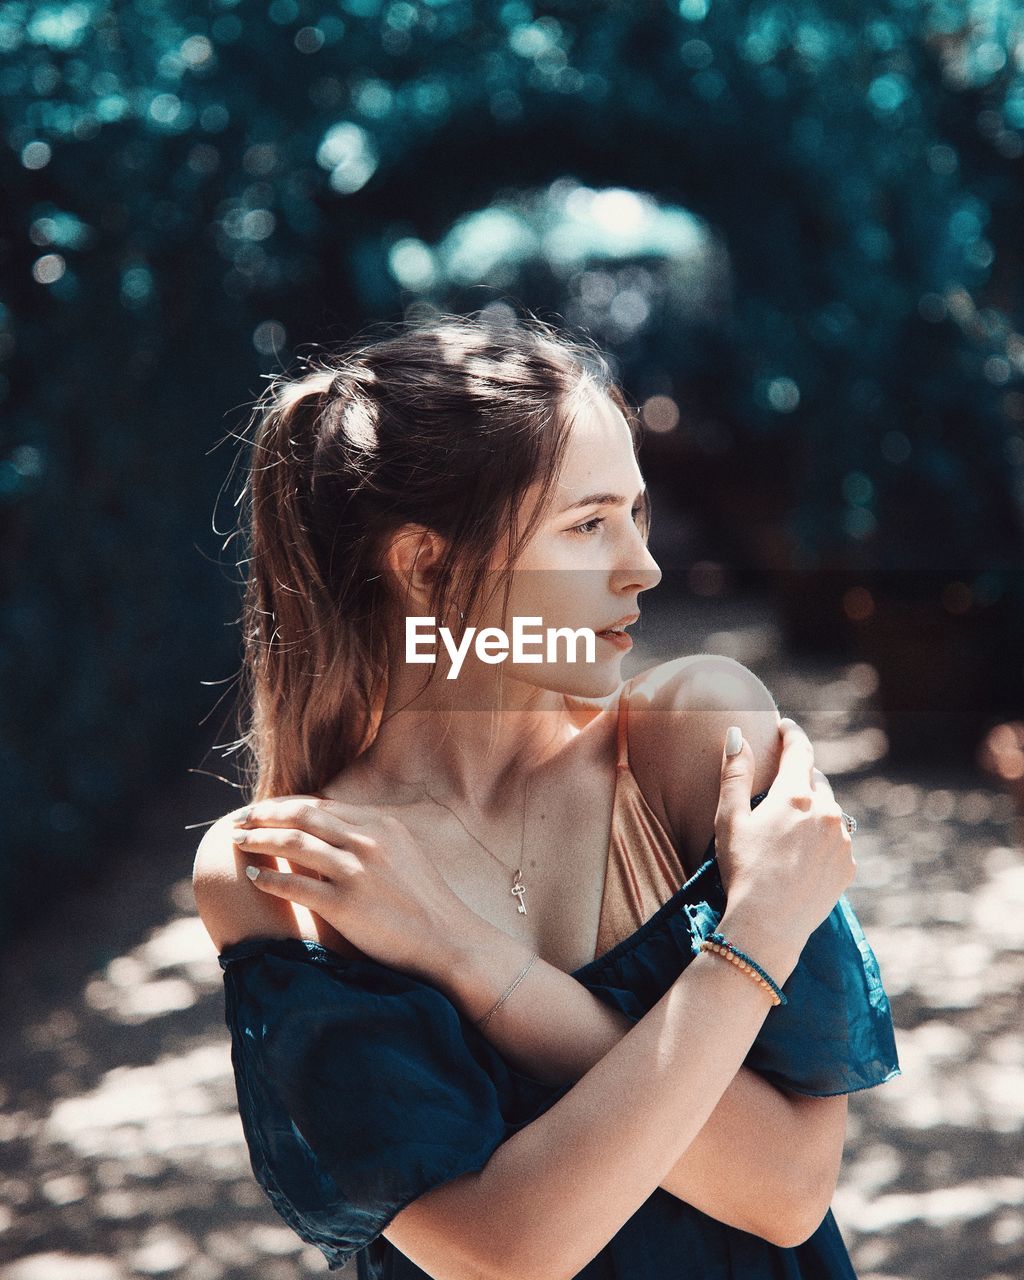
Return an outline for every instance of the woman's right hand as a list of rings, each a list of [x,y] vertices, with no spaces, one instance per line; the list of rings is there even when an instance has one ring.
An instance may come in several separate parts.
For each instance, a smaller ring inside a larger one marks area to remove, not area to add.
[[[754,753],[745,738],[739,754],[722,757],[720,797],[715,820],[716,856],[730,907],[746,902],[754,907],[760,920],[771,923],[772,932],[805,939],[826,919],[854,877],[856,866],[849,832],[826,776],[814,767],[812,743],[795,721],[788,717],[779,720],[783,741],[779,771],[764,799],[752,810],[750,805],[754,773]]]
[[[379,813],[376,806],[348,804],[318,795],[293,795],[258,800],[235,818],[234,844],[241,852],[285,859],[293,870],[283,871],[252,865],[247,872],[254,887],[309,909],[349,943],[377,962],[434,983],[444,971],[448,943],[480,922],[478,917],[452,890],[406,826],[394,816]]]

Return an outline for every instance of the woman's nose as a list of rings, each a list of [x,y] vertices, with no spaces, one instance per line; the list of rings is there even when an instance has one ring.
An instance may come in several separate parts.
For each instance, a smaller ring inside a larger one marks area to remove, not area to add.
[[[619,590],[628,585],[641,591],[650,589],[658,585],[663,575],[661,569],[651,553],[646,541],[637,528],[635,538],[631,540],[623,553],[623,567],[619,569],[617,575],[621,579],[616,585]]]

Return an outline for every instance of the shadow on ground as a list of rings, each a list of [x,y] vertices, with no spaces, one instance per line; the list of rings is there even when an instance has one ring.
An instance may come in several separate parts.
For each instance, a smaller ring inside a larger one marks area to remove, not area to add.
[[[0,1001],[0,1280],[117,1280],[139,1276],[186,1277],[190,1280],[293,1280],[327,1271],[322,1257],[281,1224],[253,1179],[237,1116],[217,958],[193,911],[189,875],[198,833],[185,828],[234,807],[231,794],[191,780],[152,803],[143,819],[150,837],[119,859],[102,885],[53,911],[5,953]],[[1011,804],[979,775],[895,772],[886,765],[872,669],[864,664],[815,664],[783,655],[770,612],[750,602],[651,611],[625,675],[682,652],[725,652],[754,669],[815,742],[816,759],[846,810],[858,817],[857,877],[848,894],[875,951],[894,1011],[902,1078],[851,1096],[846,1155],[833,1207],[860,1280],[1019,1280],[1024,1273],[1024,1041],[1021,1024],[1024,983],[1024,849]]]

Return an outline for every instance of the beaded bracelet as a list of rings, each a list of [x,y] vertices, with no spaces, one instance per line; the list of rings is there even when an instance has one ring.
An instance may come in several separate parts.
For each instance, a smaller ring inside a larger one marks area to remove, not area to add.
[[[524,978],[538,957],[534,954],[509,987],[499,998],[489,1011],[476,1021],[476,1026],[482,1029],[500,1006],[512,993]]]
[[[700,946],[701,951],[709,951],[722,956],[734,964],[770,993],[773,1006],[789,1003],[787,997],[765,971],[749,956],[731,943],[720,932],[713,932],[703,939]]]

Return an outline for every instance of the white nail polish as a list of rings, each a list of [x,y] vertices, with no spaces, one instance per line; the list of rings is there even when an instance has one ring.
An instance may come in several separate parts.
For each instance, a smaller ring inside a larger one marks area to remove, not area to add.
[[[739,727],[735,726],[731,726],[727,732],[725,746],[725,752],[726,756],[732,756],[740,752],[743,742],[742,733]]]
[[[246,866],[246,875],[251,880],[256,880],[260,872],[260,868],[253,865]]]

